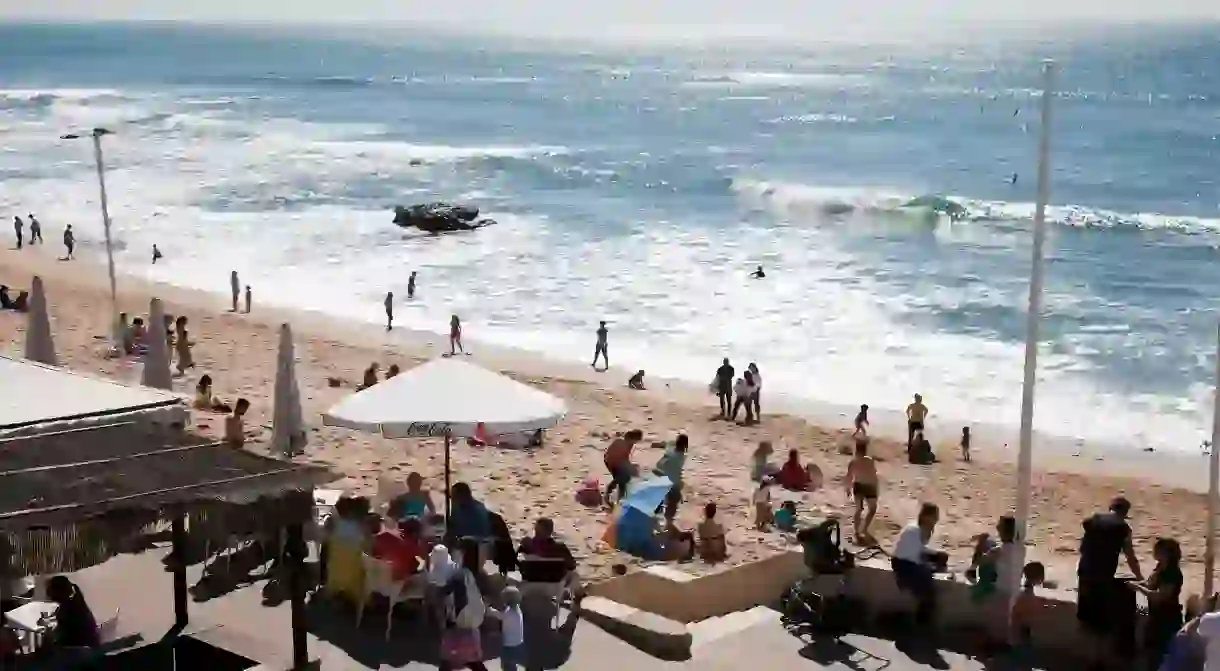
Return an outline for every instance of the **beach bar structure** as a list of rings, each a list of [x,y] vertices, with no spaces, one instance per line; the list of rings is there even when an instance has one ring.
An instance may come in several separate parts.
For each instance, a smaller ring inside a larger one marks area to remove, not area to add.
[[[276,459],[188,435],[179,420],[186,413],[180,398],[171,393],[95,380],[43,365],[0,359],[0,590],[19,577],[76,571],[101,563],[114,556],[151,547],[150,536],[167,531],[173,547],[166,563],[172,571],[175,621],[169,638],[188,626],[187,533],[241,516],[249,528],[274,531],[282,541],[282,562],[289,588],[292,612],[293,668],[304,668],[308,662],[305,611],[305,532],[313,517],[312,487],[334,480],[334,475],[323,469]],[[94,396],[98,384],[112,387],[107,395]]]

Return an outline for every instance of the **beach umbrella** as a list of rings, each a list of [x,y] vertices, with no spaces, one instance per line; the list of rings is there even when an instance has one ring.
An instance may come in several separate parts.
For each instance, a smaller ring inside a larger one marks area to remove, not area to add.
[[[32,280],[26,336],[25,358],[37,362],[54,366],[58,365],[50,324],[44,286],[40,277],[36,276]]]
[[[628,487],[627,492],[620,504],[620,508],[624,511],[631,509],[637,510],[652,516],[660,505],[661,506],[673,486],[669,477],[657,476],[648,478],[636,478]]]
[[[295,356],[291,328],[287,323],[281,325],[274,393],[272,451],[291,456],[303,451],[306,443],[306,434],[302,414],[299,388],[295,372]]]
[[[477,438],[484,441],[486,436],[527,433],[551,428],[561,420],[567,409],[564,401],[545,392],[459,359],[439,358],[425,363],[349,396],[323,414],[323,425],[359,430],[392,438],[444,437],[446,515],[449,509],[451,441],[455,438]]]
[[[168,390],[172,390],[172,378],[170,370],[170,357],[164,322],[164,311],[161,299],[154,298],[150,300],[149,321],[145,338],[146,350],[143,356],[142,382],[144,386]]]

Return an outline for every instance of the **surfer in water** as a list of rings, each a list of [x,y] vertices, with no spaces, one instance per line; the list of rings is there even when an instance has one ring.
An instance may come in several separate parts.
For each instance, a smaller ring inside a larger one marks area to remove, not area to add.
[[[761,265],[759,265],[750,275],[751,278],[756,279],[762,279],[766,277],[766,275]]]
[[[1014,172],[1011,177],[1010,180],[1010,184],[1012,185],[1016,185],[1018,180],[1018,173]]]

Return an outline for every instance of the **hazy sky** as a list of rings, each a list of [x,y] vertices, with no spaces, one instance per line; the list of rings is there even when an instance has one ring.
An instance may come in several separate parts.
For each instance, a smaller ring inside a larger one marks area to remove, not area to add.
[[[829,35],[845,32],[911,32],[943,26],[946,21],[1080,20],[1101,21],[1171,21],[1203,18],[1220,20],[1220,3],[1216,0],[865,0],[523,0],[203,0],[171,2],[164,0],[0,0],[0,19],[171,19],[213,21],[272,20],[302,22],[397,20],[463,26],[522,34],[572,36],[605,34],[631,36],[742,34]]]

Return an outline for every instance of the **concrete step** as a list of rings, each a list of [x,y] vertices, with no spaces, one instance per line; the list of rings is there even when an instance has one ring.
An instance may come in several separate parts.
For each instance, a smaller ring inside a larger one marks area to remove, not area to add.
[[[766,606],[758,606],[745,611],[735,612],[690,624],[687,628],[692,638],[692,650],[715,641],[747,630],[762,625],[772,625],[777,626],[782,614]]]

